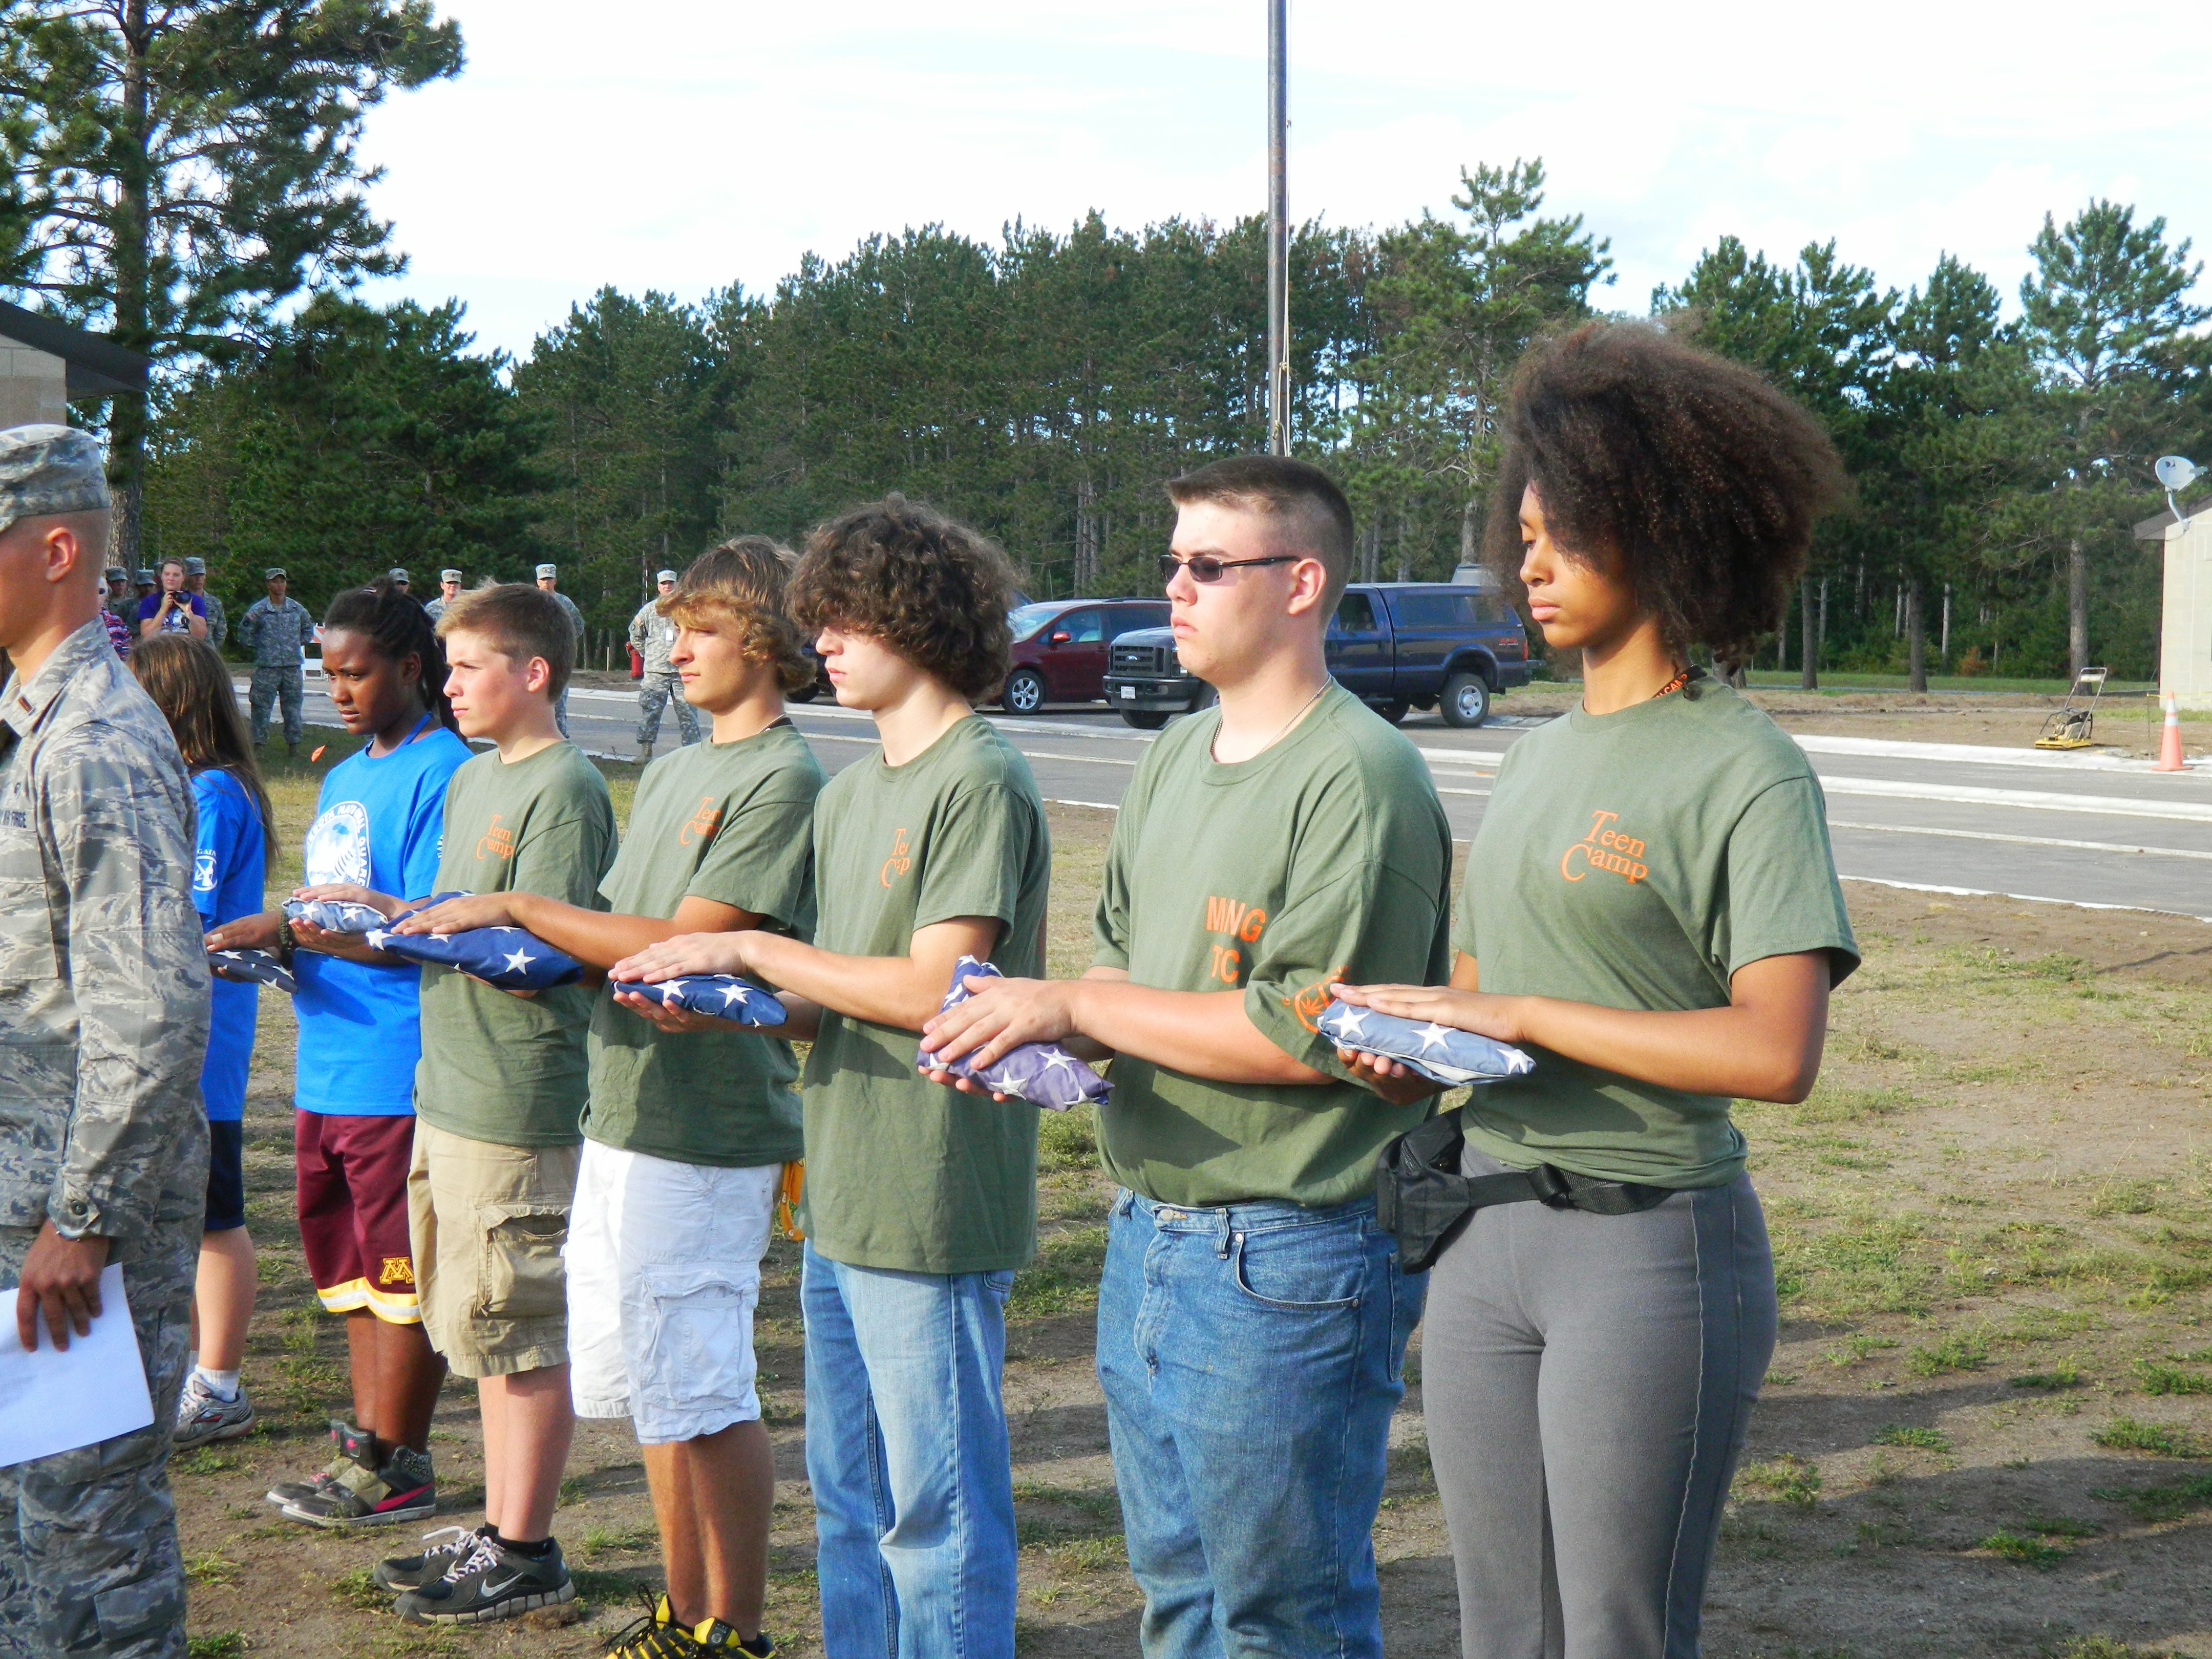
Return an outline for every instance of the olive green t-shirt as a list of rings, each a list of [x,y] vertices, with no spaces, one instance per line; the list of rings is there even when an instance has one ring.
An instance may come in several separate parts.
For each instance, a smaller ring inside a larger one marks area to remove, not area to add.
[[[786,722],[744,739],[684,746],[650,764],[641,778],[620,855],[599,889],[613,914],[670,918],[685,896],[696,896],[760,915],[775,931],[806,937],[813,924],[811,815],[824,775],[801,735]],[[732,1026],[726,1033],[666,1033],[613,1001],[608,990],[593,1006],[590,1034],[590,1100],[582,1127],[592,1140],[674,1161],[729,1168],[782,1163],[800,1156],[799,1110],[792,1086],[799,1071],[788,1041]]]
[[[1332,687],[1291,732],[1258,757],[1230,765],[1211,758],[1218,710],[1173,722],[1139,764],[1115,823],[1095,921],[1096,963],[1125,969],[1134,983],[1183,993],[1240,988],[1253,1025],[1291,1058],[1341,1080],[1350,1077],[1315,1027],[1332,981],[1430,982],[1443,976],[1452,846],[1449,830],[1424,763],[1408,740],[1340,687]],[[1425,1120],[1432,1103],[1392,1108],[1356,1081],[1304,1085],[1238,1085],[1205,1080],[1124,1054],[1111,1065],[1112,1097],[1101,1111],[1105,1167],[1116,1180],[1157,1201],[1200,1206],[1276,1199],[1322,1207],[1371,1194],[1374,1156],[1386,1141]]]
[[[524,999],[441,965],[425,964],[421,986],[422,1053],[416,1076],[416,1113],[434,1127],[471,1139],[516,1146],[575,1145],[587,1085],[585,1036],[595,992],[580,985],[561,987]],[[596,907],[596,889],[616,854],[617,834],[609,792],[601,774],[574,744],[564,740],[509,764],[495,751],[476,755],[454,771],[447,791],[437,890],[530,892],[574,905]]]
[[[1018,1268],[1035,1254],[1037,1108],[957,1091],[929,1081],[917,1068],[918,1032],[824,1012],[805,1073],[805,1218],[817,1252],[849,1265],[938,1274]],[[982,718],[958,721],[923,753],[895,768],[877,755],[846,768],[822,792],[813,819],[820,912],[814,943],[830,952],[861,957],[905,957],[916,929],[963,917],[995,917],[1003,925],[989,959],[1010,977],[1039,976],[1050,866],[1049,836],[1036,783],[1024,759]]]
[[[1525,735],[1507,752],[1468,858],[1454,943],[1476,960],[1482,992],[1540,995],[1627,1010],[1685,1011],[1728,1006],[1731,975],[1747,963],[1777,955],[1826,951],[1839,982],[1859,961],[1830,849],[1822,792],[1802,751],[1765,714],[1726,686],[1701,676],[1682,691],[1600,717],[1577,711]],[[1596,1178],[1686,1188],[1725,1184],[1742,1170],[1746,1147],[1724,1099],[1651,1085],[1534,1048],[1531,1073],[1476,1088],[1462,1117],[1470,1146],[1516,1168],[1543,1163]]]

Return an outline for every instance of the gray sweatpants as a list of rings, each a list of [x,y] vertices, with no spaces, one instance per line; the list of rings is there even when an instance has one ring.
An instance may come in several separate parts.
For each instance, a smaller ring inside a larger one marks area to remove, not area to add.
[[[1523,1202],[1480,1210],[1430,1273],[1422,1366],[1428,1440],[1453,1543],[1466,1659],[1696,1659],[1705,1583],[1730,1482],[1777,1336],[1772,1258],[1760,1207],[1747,1176],[1723,1187],[1683,1191],[1640,1215],[1604,1217]],[[1506,1167],[1469,1148],[1462,1169],[1472,1176]]]

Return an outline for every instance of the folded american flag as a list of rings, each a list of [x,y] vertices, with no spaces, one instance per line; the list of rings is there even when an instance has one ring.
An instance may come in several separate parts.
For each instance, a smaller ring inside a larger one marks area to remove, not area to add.
[[[210,969],[216,975],[233,981],[268,984],[289,994],[296,994],[296,981],[273,954],[257,949],[216,951],[210,953]]]
[[[284,915],[291,921],[304,921],[330,933],[363,933],[388,926],[387,919],[373,907],[351,902],[328,900],[287,900],[283,906]]]
[[[1063,1112],[1083,1102],[1103,1103],[1110,1094],[1110,1085],[1092,1069],[1057,1042],[1030,1042],[1017,1046],[993,1064],[977,1069],[970,1055],[947,1063],[928,1052],[918,1050],[917,1063],[920,1071],[945,1070],[1000,1094],[1009,1095],[1047,1109]],[[954,970],[949,992],[940,1005],[940,1012],[966,1000],[974,994],[963,982],[969,976],[1004,977],[994,966],[964,955]]]
[[[777,997],[738,975],[716,974],[681,977],[657,982],[612,981],[613,990],[635,994],[668,1006],[732,1022],[740,1026],[770,1027],[785,1024],[788,1012]]]
[[[447,966],[502,989],[542,991],[576,982],[581,977],[581,963],[517,927],[494,927],[444,934],[397,934],[381,924],[365,936],[367,945],[415,962]]]
[[[1525,1052],[1481,1036],[1443,1025],[1407,1019],[1333,1000],[1316,1023],[1320,1032],[1344,1049],[1393,1059],[1431,1080],[1451,1086],[1486,1083],[1529,1073],[1535,1063]]]

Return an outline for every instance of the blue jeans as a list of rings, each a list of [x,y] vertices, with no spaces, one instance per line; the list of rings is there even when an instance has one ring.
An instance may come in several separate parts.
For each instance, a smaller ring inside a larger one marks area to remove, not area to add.
[[[801,1299],[805,1327],[806,1462],[816,1508],[818,1588],[828,1659],[1010,1659],[1013,1652],[1017,1557],[1009,1441],[1000,1389],[1011,1272],[943,1275],[857,1267],[818,1255],[810,1244],[804,1250]]]
[[[1139,1636],[1146,1658],[1368,1659],[1381,1653],[1378,1590],[1370,1533],[1385,1480],[1389,1420],[1403,1392],[1403,1351],[1421,1311],[1426,1276],[1401,1273],[1394,1240],[1378,1226],[1371,1200],[1322,1210],[1278,1201],[1196,1211],[1162,1205],[1123,1190],[1113,1207],[1099,1305],[1097,1354],[1132,1568],[1147,1601]]]

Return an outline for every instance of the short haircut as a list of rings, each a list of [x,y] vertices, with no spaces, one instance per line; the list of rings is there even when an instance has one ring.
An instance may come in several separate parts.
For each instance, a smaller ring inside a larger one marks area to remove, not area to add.
[[[565,689],[575,666],[575,636],[558,601],[532,585],[510,583],[483,586],[449,600],[435,627],[441,641],[463,631],[479,635],[520,666],[533,658],[544,659],[549,668],[548,697],[558,697]]]
[[[1504,422],[1504,448],[1486,532],[1486,555],[1512,591],[1522,554],[1517,520],[1524,489],[1533,484],[1550,533],[1570,558],[1598,568],[1618,557],[1633,584],[1639,606],[1657,619],[1670,646],[1706,645],[1723,663],[1747,662],[1760,638],[1781,624],[1791,589],[1804,568],[1814,521],[1844,501],[1849,484],[1833,445],[1814,416],[1757,374],[1644,324],[1589,324],[1532,349],[1514,376]]]
[[[811,632],[836,625],[874,637],[920,669],[970,699],[986,698],[1002,684],[1010,665],[1012,638],[1006,616],[1015,589],[1015,571],[1004,552],[984,534],[895,494],[838,517],[816,529],[792,579],[788,601],[795,621]]]
[[[799,690],[815,681],[815,665],[804,653],[800,635],[786,609],[786,593],[795,555],[763,535],[744,535],[722,543],[699,556],[683,573],[671,592],[655,601],[656,612],[686,627],[713,618],[728,622],[739,631],[742,653],[750,660],[775,665],[783,690]]]
[[[1230,457],[1208,464],[1167,482],[1166,492],[1178,507],[1203,501],[1281,520],[1278,532],[1297,550],[1319,558],[1328,574],[1322,616],[1330,615],[1351,574],[1355,526],[1352,508],[1341,489],[1321,467],[1277,454]]]

